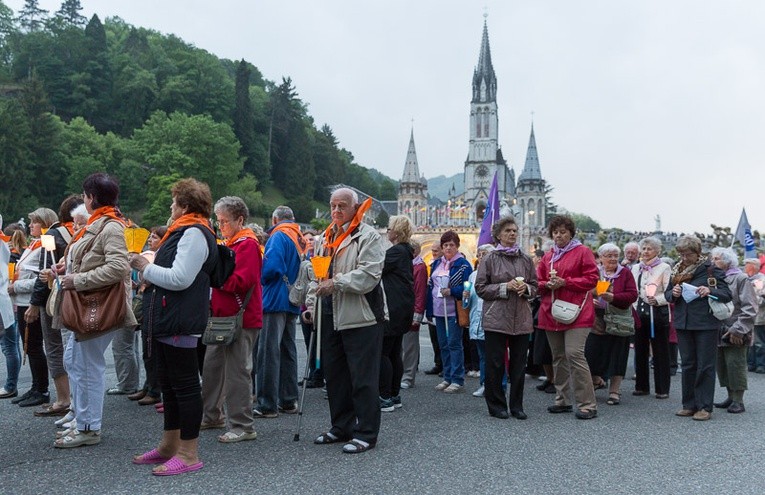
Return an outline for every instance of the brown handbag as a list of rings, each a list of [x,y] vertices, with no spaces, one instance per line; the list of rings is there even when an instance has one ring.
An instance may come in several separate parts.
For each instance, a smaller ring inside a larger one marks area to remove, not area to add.
[[[470,328],[470,308],[464,308],[461,302],[455,300],[458,326],[465,328]]]
[[[63,294],[60,307],[61,319],[63,326],[78,333],[85,334],[99,333],[120,326],[124,321],[127,310],[127,300],[124,282],[120,281],[109,286],[89,291],[65,290],[61,291]],[[93,241],[87,249],[81,249],[78,259],[74,261],[74,266],[80,266],[85,253],[91,249],[96,237],[103,231],[106,221],[100,231],[93,237]]]

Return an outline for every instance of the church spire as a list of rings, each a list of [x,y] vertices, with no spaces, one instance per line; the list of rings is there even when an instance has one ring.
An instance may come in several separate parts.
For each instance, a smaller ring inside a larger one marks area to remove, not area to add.
[[[496,101],[496,88],[497,82],[491,59],[487,22],[484,20],[483,33],[478,64],[474,71],[473,82],[473,102],[492,102]]]
[[[413,133],[413,129],[412,127],[410,138],[405,167],[402,179],[402,183],[415,183],[421,181],[420,177]]]
[[[530,136],[524,168],[519,178],[519,181],[530,180],[541,180],[542,178],[536,145],[533,123],[532,121]]]

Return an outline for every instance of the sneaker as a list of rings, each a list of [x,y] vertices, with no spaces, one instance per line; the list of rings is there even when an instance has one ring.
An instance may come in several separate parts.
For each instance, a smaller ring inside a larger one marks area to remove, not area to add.
[[[278,412],[286,414],[296,414],[298,411],[298,404],[295,402],[286,407],[280,406],[279,405]]]
[[[395,396],[391,397],[391,399],[395,408],[402,408],[403,406],[400,395]]]
[[[459,393],[463,391],[463,386],[455,383],[453,383],[444,389],[444,392],[450,394]]]
[[[31,389],[26,392],[20,396],[18,396],[11,400],[12,405],[13,404],[18,404],[24,400],[28,399],[35,391]]]
[[[408,389],[412,387],[408,382],[402,381],[400,384],[400,388],[403,389]]]
[[[444,390],[451,385],[450,384],[450,383],[445,381],[443,381],[438,384],[438,385],[435,386],[435,390],[439,391],[443,391]]]
[[[379,401],[380,407],[381,412],[392,412],[396,409],[393,402],[390,398],[386,399],[381,397],[379,397]]]
[[[481,386],[471,394],[475,397],[484,397],[485,386]]]
[[[41,405],[50,402],[50,397],[49,393],[42,393],[34,391],[28,398],[18,403],[19,407],[32,407]]]
[[[279,415],[276,411],[261,411],[261,410],[257,408],[253,408],[253,417],[256,418],[262,418],[266,419],[275,418]]]
[[[137,390],[123,390],[117,387],[109,388],[106,392],[107,395],[130,395],[134,394]]]
[[[17,397],[18,393],[18,391],[17,390],[11,391],[9,391],[4,388],[0,388],[0,399],[12,398]]]

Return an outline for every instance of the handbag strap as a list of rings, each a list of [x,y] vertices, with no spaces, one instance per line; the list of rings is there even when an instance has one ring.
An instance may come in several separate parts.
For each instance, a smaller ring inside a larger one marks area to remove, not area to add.
[[[254,292],[255,285],[253,285],[248,291],[245,298],[244,303],[241,302],[238,294],[234,293],[235,298],[237,299],[237,303],[240,305],[240,309],[238,313],[237,312],[237,316],[239,316],[244,313],[251,297],[253,290]]]

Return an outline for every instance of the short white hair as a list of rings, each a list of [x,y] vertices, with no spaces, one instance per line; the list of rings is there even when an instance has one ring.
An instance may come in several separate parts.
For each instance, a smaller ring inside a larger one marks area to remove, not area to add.
[[[477,252],[486,254],[495,250],[497,249],[494,245],[490,244],[487,244],[489,243],[478,246],[477,251]]]
[[[358,194],[352,189],[345,187],[341,187],[332,191],[331,197],[338,195],[346,195],[350,197],[354,206],[358,205],[360,204]]]
[[[712,249],[711,254],[712,257],[719,257],[722,262],[725,263],[728,268],[733,268],[738,267],[738,257],[734,251],[729,248],[720,247],[716,247]]]
[[[638,246],[642,249],[643,246],[648,245],[652,247],[653,249],[657,251],[657,255],[661,253],[663,246],[661,242],[658,238],[651,236],[652,237],[647,237],[641,240]]]
[[[626,243],[624,247],[624,248],[625,251],[630,248],[634,248],[633,247],[639,250],[640,248],[639,244],[638,243],[634,241],[629,241],[631,242]]]
[[[83,218],[87,221],[92,216],[88,212],[84,204],[82,202],[70,212],[71,217],[74,219],[78,217]]]
[[[749,264],[753,265],[758,271],[761,267],[761,263],[759,259],[757,258],[747,258],[744,261],[744,265]]]
[[[608,253],[616,252],[618,256],[621,252],[620,248],[616,244],[612,243],[605,243],[598,248],[597,252],[600,257]]]

